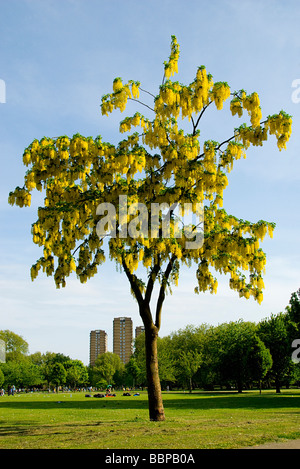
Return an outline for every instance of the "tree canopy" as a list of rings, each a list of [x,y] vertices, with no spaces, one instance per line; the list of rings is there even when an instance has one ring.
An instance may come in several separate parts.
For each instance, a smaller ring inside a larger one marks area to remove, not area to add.
[[[0,330],[0,339],[2,339],[5,343],[6,353],[10,354],[11,353],[24,354],[28,353],[28,344],[24,338],[9,330]]]
[[[269,135],[275,135],[279,150],[285,148],[291,133],[292,118],[282,111],[261,121],[262,114],[258,94],[254,92],[249,94],[245,90],[231,91],[227,82],[215,82],[204,66],[200,66],[193,81],[188,86],[170,79],[178,70],[179,47],[176,37],[172,36],[170,58],[164,64],[164,80],[156,95],[141,89],[140,82],[131,80],[125,83],[119,77],[114,80],[112,92],[102,97],[102,114],[107,115],[116,109],[125,111],[128,100],[140,102],[140,93],[153,101],[147,108],[153,118],[146,117],[139,112],[121,121],[119,131],[128,135],[116,145],[102,141],[101,135],[95,138],[79,135],[36,139],[24,150],[23,161],[28,168],[23,188],[17,187],[9,196],[9,202],[22,207],[30,205],[32,189],[45,190],[44,206],[38,209],[38,219],[32,226],[33,242],[43,247],[43,255],[30,269],[33,280],[41,269],[48,275],[53,275],[57,286],[65,286],[66,277],[75,271],[82,283],[95,274],[105,260],[104,235],[113,234],[109,241],[109,256],[130,275],[135,297],[140,298],[145,289],[145,282],[133,275],[140,263],[149,270],[156,280],[178,282],[179,264],[197,264],[197,285],[195,291],[217,291],[217,282],[210,270],[210,266],[221,272],[230,274],[230,286],[247,298],[251,295],[261,303],[263,283],[262,276],[266,258],[259,245],[267,232],[271,235],[275,225],[261,220],[253,223],[236,218],[222,209],[222,194],[228,183],[226,172],[230,172],[235,161],[245,156],[250,145],[262,145]],[[221,142],[210,140],[201,142],[199,126],[208,108],[214,105],[220,111],[229,97],[231,114],[241,117],[246,113],[251,120],[234,130],[233,135]],[[186,204],[196,213],[197,205],[205,203],[204,212],[205,242],[196,249],[186,249],[187,237],[174,218],[174,204]],[[161,224],[157,227],[156,236],[138,228],[137,211],[141,202],[151,211],[151,203],[168,204],[171,218],[169,238],[160,236]],[[99,239],[96,228],[100,218],[97,214],[97,207],[102,203],[110,203],[117,207],[120,195],[126,197],[124,214],[116,212],[114,228],[108,224],[106,233]],[[187,134],[179,126],[179,116],[190,121],[191,129]],[[130,222],[137,228],[135,237],[130,236],[125,229]],[[239,269],[251,271],[248,282]],[[165,262],[171,265],[170,272],[160,270]],[[133,214],[126,209],[133,206]]]

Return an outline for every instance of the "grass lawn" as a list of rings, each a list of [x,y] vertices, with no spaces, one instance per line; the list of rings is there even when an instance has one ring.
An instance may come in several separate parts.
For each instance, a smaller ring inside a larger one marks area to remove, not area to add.
[[[240,448],[271,441],[283,441],[287,439],[300,438],[300,390],[283,390],[281,394],[275,394],[275,391],[263,391],[261,395],[256,391],[246,391],[241,394],[221,392],[185,393],[168,392],[163,394],[166,417],[165,422],[150,422],[148,416],[147,393],[142,393],[138,396],[122,396],[122,392],[117,392],[117,397],[103,398],[86,398],[84,393],[64,393],[54,394],[42,393],[24,394],[0,397],[0,449],[7,449],[231,449]]]

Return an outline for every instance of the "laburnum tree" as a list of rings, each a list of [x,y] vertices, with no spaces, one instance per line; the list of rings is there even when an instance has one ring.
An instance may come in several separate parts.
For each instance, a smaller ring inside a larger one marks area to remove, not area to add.
[[[128,101],[147,111],[147,116],[137,112],[121,121],[119,131],[126,135],[117,145],[102,141],[101,135],[95,138],[79,135],[36,139],[24,150],[23,161],[28,168],[23,187],[18,187],[9,194],[9,204],[29,207],[33,188],[45,192],[44,205],[38,208],[38,219],[32,226],[33,242],[43,248],[42,255],[31,268],[31,277],[35,280],[40,270],[53,277],[57,287],[65,286],[67,277],[74,272],[82,283],[95,275],[108,256],[127,276],[133,296],[136,300],[145,329],[146,361],[148,384],[149,417],[154,421],[165,420],[157,361],[157,339],[161,324],[162,309],[167,289],[178,282],[180,267],[196,265],[196,292],[217,292],[216,273],[228,274],[230,287],[246,298],[253,297],[259,304],[262,300],[263,278],[266,257],[259,244],[268,232],[271,236],[275,225],[267,221],[249,222],[227,213],[222,206],[224,190],[228,183],[227,175],[231,170],[235,161],[245,156],[249,146],[262,146],[270,134],[276,137],[279,150],[284,149],[291,134],[292,118],[282,111],[263,120],[259,97],[256,92],[249,94],[243,90],[232,92],[227,82],[215,82],[204,66],[198,67],[194,80],[186,86],[172,78],[178,71],[179,46],[176,37],[172,35],[170,57],[164,64],[164,76],[157,95],[143,89],[138,81],[123,82],[121,78],[114,79],[112,92],[102,97],[101,108],[103,116],[115,110],[125,111]],[[228,112],[251,121],[233,130],[232,135],[220,142],[213,140],[201,141],[199,127],[211,107],[221,111],[226,100],[231,100]],[[192,213],[196,213],[200,203],[203,207],[204,219],[204,240],[195,248],[188,248],[187,243],[196,228],[195,221],[187,232],[174,208],[188,203]],[[150,213],[153,203],[160,206],[156,235],[141,228],[147,218],[142,214],[141,203]],[[120,206],[120,195],[128,210],[116,210],[114,221],[97,208],[106,204],[116,207]],[[106,236],[99,236],[99,220],[106,220]],[[164,236],[163,223],[169,219],[169,234]],[[136,229],[134,236],[125,229],[131,222]],[[185,121],[189,131],[180,128],[180,121]],[[164,214],[163,206],[170,209]]]

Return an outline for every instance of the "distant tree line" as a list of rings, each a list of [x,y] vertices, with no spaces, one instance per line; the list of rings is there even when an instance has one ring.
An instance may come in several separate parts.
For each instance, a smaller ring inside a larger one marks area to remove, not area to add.
[[[252,389],[275,388],[278,394],[282,387],[300,386],[300,289],[291,295],[290,301],[284,312],[271,316],[257,323],[240,320],[213,326],[205,324],[198,326],[188,326],[158,340],[158,354],[161,382],[163,389],[187,389],[191,392],[195,389],[215,390],[220,389],[236,389],[239,393],[244,389]],[[0,332],[0,338],[6,342],[6,363],[0,364],[0,387],[8,390],[13,386],[20,389],[80,389],[90,387],[102,389],[110,384],[115,387],[145,387],[147,382],[146,375],[144,338],[142,333],[135,341],[134,354],[125,366],[116,354],[109,352],[99,355],[93,367],[86,366],[80,361],[61,354],[48,352],[44,354],[39,352],[29,355],[27,341],[8,330]]]
[[[208,390],[221,389],[235,389],[241,393],[243,389],[262,388],[275,388],[278,394],[283,386],[300,386],[300,290],[292,294],[290,302],[283,313],[274,314],[258,323],[248,322],[241,320],[213,326],[203,324],[199,326],[189,326],[159,340],[158,345],[159,367],[162,387],[191,389],[199,388]],[[139,336],[135,344],[135,351],[128,366],[138,385],[146,384],[146,379],[144,362],[145,358],[143,338]]]

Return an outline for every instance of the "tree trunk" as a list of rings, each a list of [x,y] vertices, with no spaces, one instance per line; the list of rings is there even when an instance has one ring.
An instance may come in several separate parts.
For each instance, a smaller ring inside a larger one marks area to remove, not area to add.
[[[237,386],[238,393],[242,393],[243,387],[243,386],[241,381],[238,381]]]
[[[149,415],[151,421],[165,421],[165,416],[164,409],[162,400],[160,380],[159,376],[158,365],[157,344],[158,332],[157,328],[153,325],[150,327],[145,325],[145,337],[146,359],[146,364],[148,387],[148,393]]]
[[[139,305],[139,312],[145,328],[145,338],[146,366],[148,390],[148,400],[150,421],[164,421],[165,417],[162,399],[160,381],[158,369],[157,340],[161,322],[161,315],[162,307],[165,297],[165,290],[169,276],[172,270],[173,265],[176,259],[176,255],[173,255],[167,266],[162,283],[160,288],[156,306],[155,323],[153,321],[150,306],[151,297],[155,281],[160,269],[160,259],[158,258],[149,277],[144,299],[137,279],[130,271],[127,266],[125,258],[123,258],[122,263],[125,272],[129,280],[132,290]]]

